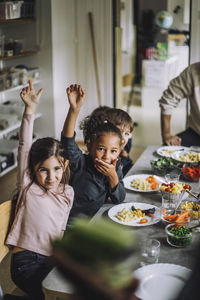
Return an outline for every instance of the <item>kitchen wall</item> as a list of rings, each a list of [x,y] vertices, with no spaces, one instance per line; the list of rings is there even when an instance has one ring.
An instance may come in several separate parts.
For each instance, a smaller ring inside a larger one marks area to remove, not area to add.
[[[96,50],[99,80],[101,95],[101,105],[113,105],[113,73],[112,36],[112,0],[58,0],[51,0],[51,6],[50,10],[51,18],[50,22],[51,32],[52,60],[52,79],[54,116],[55,136],[60,138],[60,133],[66,114],[68,107],[68,103],[66,97],[66,87],[75,82],[82,85],[86,90],[87,94],[85,103],[79,117],[78,122],[98,106],[97,89],[91,39],[89,23],[88,12],[92,12],[93,16],[93,26]],[[82,139],[82,137],[77,125],[77,139]],[[45,22],[46,27],[44,29],[49,33],[48,23]],[[47,0],[45,6],[43,3],[43,11],[48,2]]]

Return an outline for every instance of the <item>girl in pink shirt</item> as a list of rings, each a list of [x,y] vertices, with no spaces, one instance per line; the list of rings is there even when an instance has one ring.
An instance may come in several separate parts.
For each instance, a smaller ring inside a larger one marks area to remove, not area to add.
[[[6,241],[6,244],[13,249],[11,264],[11,276],[16,285],[28,294],[28,299],[43,300],[44,298],[41,286],[42,281],[52,268],[47,262],[47,257],[52,254],[51,241],[56,238],[61,237],[66,227],[69,213],[73,203],[74,193],[73,188],[67,184],[68,159],[66,159],[64,150],[60,142],[50,137],[39,139],[32,144],[34,117],[35,111],[40,97],[43,91],[41,88],[36,94],[31,81],[29,81],[29,86],[22,89],[20,96],[25,105],[25,109],[20,129],[18,155],[18,177],[17,184],[19,195],[16,207],[14,220]]]

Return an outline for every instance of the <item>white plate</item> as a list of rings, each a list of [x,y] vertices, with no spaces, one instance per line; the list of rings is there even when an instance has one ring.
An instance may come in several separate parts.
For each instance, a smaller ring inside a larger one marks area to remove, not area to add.
[[[157,154],[161,155],[159,156],[168,157],[172,157],[172,155],[175,151],[179,151],[183,149],[184,151],[189,149],[188,147],[180,146],[164,146],[157,149]],[[174,151],[171,153],[165,153],[165,151]]]
[[[144,266],[134,271],[134,277],[138,278],[140,282],[139,286],[135,293],[135,295],[143,300],[174,300],[177,296],[191,274],[191,270],[185,267],[179,265],[163,263],[159,263],[157,264],[153,264]]]
[[[186,150],[188,151],[180,151],[182,152],[178,151],[177,151],[172,154],[172,158],[176,160],[177,161],[182,162],[184,165],[184,163],[197,164],[198,162],[199,161],[193,162],[185,162],[180,160],[180,157],[186,154],[187,153],[195,152],[196,153],[200,153],[200,152],[194,151],[190,151]]]
[[[162,183],[165,182],[164,179],[158,176],[149,174],[134,174],[136,175],[131,175],[127,177],[124,177],[123,180],[125,188],[133,191],[140,192],[154,192],[159,190],[159,188],[155,190],[146,191],[133,188],[131,185],[131,181],[132,183],[133,179],[140,178],[145,179],[150,176],[154,176],[156,179],[160,187],[161,182]]]
[[[161,209],[156,206],[149,204],[143,203],[139,203],[135,202],[137,203],[124,203],[117,205],[116,205],[109,209],[108,214],[109,217],[114,221],[120,224],[128,226],[146,226],[154,224],[160,221],[161,219]],[[139,208],[142,210],[151,208],[155,208],[155,210],[154,217],[144,216],[146,217],[143,217],[148,219],[148,222],[146,223],[139,223],[141,218],[139,218],[136,220],[132,220],[128,222],[120,221],[117,217],[116,219],[116,214],[122,210],[123,208],[130,209],[133,205],[136,209]]]

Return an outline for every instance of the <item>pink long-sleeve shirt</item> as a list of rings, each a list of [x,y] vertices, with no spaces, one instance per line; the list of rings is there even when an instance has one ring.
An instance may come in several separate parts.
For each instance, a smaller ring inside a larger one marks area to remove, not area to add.
[[[17,185],[20,192],[17,204],[17,208],[15,218],[11,229],[7,238],[6,243],[9,246],[15,246],[41,254],[49,256],[52,250],[51,241],[54,239],[62,236],[66,226],[70,210],[73,204],[74,192],[72,187],[66,184],[63,192],[63,184],[60,184],[57,191],[53,190],[44,191],[37,183],[32,183],[28,189],[27,187],[31,182],[27,168],[29,151],[32,144],[32,140],[34,119],[34,115],[24,114],[20,131],[18,155],[18,174]]]

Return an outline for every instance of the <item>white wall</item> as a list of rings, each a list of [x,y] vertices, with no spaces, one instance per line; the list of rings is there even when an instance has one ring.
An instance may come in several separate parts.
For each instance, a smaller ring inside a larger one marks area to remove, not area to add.
[[[52,47],[53,84],[55,130],[55,134],[57,138],[59,137],[68,107],[65,91],[67,86],[74,82],[82,85],[86,90],[87,94],[87,98],[80,114],[78,122],[98,106],[97,93],[91,39],[89,26],[88,11],[93,13],[94,32],[96,47],[98,68],[100,83],[102,105],[113,106],[113,79],[112,68],[113,64],[112,45],[112,9],[111,0],[51,0],[51,5]],[[82,137],[77,125],[77,139],[82,139]]]
[[[200,0],[196,0],[192,1],[192,6],[191,25],[191,37],[190,54],[190,63],[192,63],[200,61]]]
[[[189,30],[189,24],[190,6],[190,0],[168,0],[167,3],[167,10],[172,14],[173,18],[173,23],[171,27],[171,28],[179,30]],[[174,9],[178,6],[180,6],[180,8],[177,13],[174,13]]]
[[[134,72],[134,68],[135,50],[135,40],[136,38],[134,30],[133,19],[133,1],[131,0],[123,0],[124,5],[124,9],[121,10],[121,13],[120,17],[121,17],[120,23],[122,30],[122,75],[124,75],[129,74]]]

